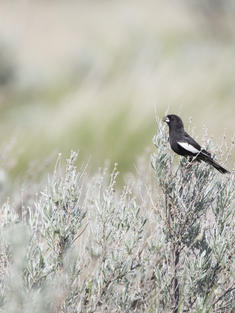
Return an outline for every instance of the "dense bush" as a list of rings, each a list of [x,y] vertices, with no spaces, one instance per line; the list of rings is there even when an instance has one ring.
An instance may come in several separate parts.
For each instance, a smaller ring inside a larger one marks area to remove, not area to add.
[[[108,169],[100,170],[92,177],[88,176],[85,169],[77,170],[75,163],[78,154],[72,152],[63,171],[63,162],[59,156],[53,175],[49,177],[46,186],[26,200],[18,210],[9,200],[1,207],[0,266],[0,311],[10,313],[95,312],[232,312],[234,308],[234,275],[232,270],[234,253],[234,227],[233,223],[234,211],[235,187],[234,174],[222,175],[208,165],[202,164],[190,164],[184,159],[179,159],[170,152],[165,131],[160,122],[154,142],[157,149],[151,160],[154,177],[147,177],[148,172],[142,163],[137,175],[130,176],[127,184],[120,192],[116,184],[118,173],[116,168],[110,173]]]

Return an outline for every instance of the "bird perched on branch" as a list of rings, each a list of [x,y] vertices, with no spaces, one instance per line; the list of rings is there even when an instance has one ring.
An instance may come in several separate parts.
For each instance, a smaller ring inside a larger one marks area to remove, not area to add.
[[[201,146],[189,135],[185,132],[183,123],[180,117],[173,115],[167,115],[163,120],[169,127],[169,137],[170,145],[173,151],[178,154],[187,157],[191,161],[195,160],[201,162],[199,161],[203,161],[210,164],[220,172],[224,174],[230,172],[225,169],[214,160],[209,152],[201,148]]]

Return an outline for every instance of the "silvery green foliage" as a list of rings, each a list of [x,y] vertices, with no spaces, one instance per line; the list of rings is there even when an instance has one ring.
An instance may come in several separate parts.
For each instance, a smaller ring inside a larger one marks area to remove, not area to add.
[[[185,158],[181,158],[179,165],[174,166],[174,160],[169,152],[168,142],[161,124],[154,140],[157,150],[152,159],[152,163],[158,183],[163,195],[164,216],[163,220],[166,245],[170,245],[170,256],[168,274],[171,278],[168,286],[169,296],[162,308],[163,311],[170,300],[173,312],[230,312],[234,304],[234,275],[232,270],[234,250],[234,223],[233,225],[235,194],[234,174],[223,176],[209,166],[202,163],[195,162],[189,163]]]
[[[169,147],[165,130],[160,122],[154,142],[157,149],[151,160],[153,170],[149,171],[147,161],[141,161],[137,175],[130,176],[127,185],[122,188],[118,187],[116,182],[118,175],[116,164],[111,172],[107,169],[97,171],[93,176],[88,176],[84,170],[77,170],[75,165],[77,154],[72,152],[64,167],[62,157],[59,156],[53,175],[49,176],[47,184],[34,195],[22,207],[20,214],[8,200],[1,208],[0,229],[0,312],[44,313],[107,312],[230,312],[233,308],[234,288],[233,260],[234,252],[234,197],[235,193],[234,174],[228,176],[222,175],[204,163],[189,163],[185,160],[174,156]]]

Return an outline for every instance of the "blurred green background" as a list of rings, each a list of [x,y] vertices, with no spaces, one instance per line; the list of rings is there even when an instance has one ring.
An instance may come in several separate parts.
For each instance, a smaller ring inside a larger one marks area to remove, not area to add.
[[[235,8],[234,1],[224,0],[174,0],[158,1],[154,0],[140,1],[123,0],[114,1],[100,0],[79,1],[45,0],[23,1],[0,1],[0,145],[1,149],[0,164],[4,175],[14,178],[38,173],[53,164],[58,152],[68,153],[71,149],[80,150],[80,160],[85,163],[90,159],[89,164],[91,168],[103,165],[106,159],[118,163],[120,172],[132,171],[136,160],[148,147],[152,148],[152,138],[156,130],[156,116],[162,117],[167,111],[181,115],[187,125],[190,117],[199,137],[204,127],[208,128],[208,135],[213,137],[213,141],[221,141],[225,131],[229,141],[234,133],[235,99]]]

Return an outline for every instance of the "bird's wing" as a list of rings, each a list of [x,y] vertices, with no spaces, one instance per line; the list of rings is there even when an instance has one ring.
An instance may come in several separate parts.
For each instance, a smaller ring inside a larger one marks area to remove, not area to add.
[[[197,154],[200,153],[200,150],[199,150],[192,145],[186,142],[179,141],[177,142],[179,146],[180,146],[187,151],[193,154]]]
[[[195,154],[199,154],[202,150],[201,146],[189,135],[185,132],[183,137],[181,139],[177,141],[178,145],[182,147],[184,149],[190,153]]]
[[[195,154],[200,154],[200,156],[205,157],[211,158],[211,153],[203,149],[202,148],[192,137],[185,132],[184,137],[183,139],[178,141],[177,143],[184,149],[189,152]]]

